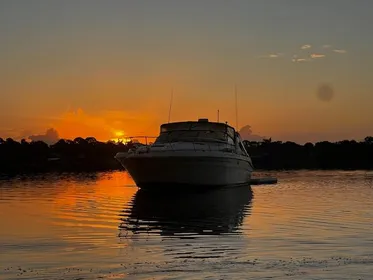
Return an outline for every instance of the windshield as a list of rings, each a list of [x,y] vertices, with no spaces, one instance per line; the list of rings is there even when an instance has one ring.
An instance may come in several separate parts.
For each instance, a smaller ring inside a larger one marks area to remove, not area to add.
[[[159,137],[156,139],[155,143],[181,142],[227,142],[227,138],[228,138],[226,133],[219,131],[199,131],[188,130],[184,131],[175,131],[165,132],[161,133]]]
[[[227,143],[233,145],[235,137],[235,132],[233,128],[227,125],[222,123],[200,122],[180,122],[176,123],[172,123],[166,124],[161,125],[161,132],[154,144],[160,143],[179,142],[222,142]]]

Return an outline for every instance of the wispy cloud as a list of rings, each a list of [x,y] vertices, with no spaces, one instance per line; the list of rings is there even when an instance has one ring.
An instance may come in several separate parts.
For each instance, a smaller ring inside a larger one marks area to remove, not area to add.
[[[322,54],[318,54],[314,53],[315,54],[311,54],[310,57],[314,59],[315,58],[323,58],[327,55]]]
[[[292,62],[298,63],[301,62],[307,62],[311,61],[309,58],[299,57],[296,55],[294,55],[292,59]]]
[[[312,47],[311,45],[307,44],[303,45],[301,47],[302,50],[309,49]]]
[[[317,59],[321,59],[331,55],[334,53],[341,54],[347,53],[346,49],[337,49],[330,44],[320,45],[316,48],[310,44],[303,44],[298,51],[290,52],[286,52],[286,58],[288,57],[290,61],[297,63],[302,62],[311,62]],[[285,53],[280,53],[275,52],[267,54],[258,56],[256,58],[267,59],[276,59],[285,56]]]
[[[331,48],[332,46],[328,44],[326,44],[322,46],[322,48],[327,49]]]
[[[311,60],[304,58],[299,58],[297,59],[293,59],[293,62],[307,62]]]
[[[259,58],[278,58],[284,56],[284,54],[282,53],[270,53],[272,54],[268,54],[259,56]]]
[[[348,52],[347,51],[343,49],[334,49],[333,51],[337,53],[343,54]]]

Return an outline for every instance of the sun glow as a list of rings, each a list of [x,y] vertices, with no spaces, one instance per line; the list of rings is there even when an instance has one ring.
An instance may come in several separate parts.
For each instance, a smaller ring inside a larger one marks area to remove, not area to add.
[[[123,142],[121,143],[126,143],[130,142],[131,139],[125,136],[127,134],[122,130],[115,130],[113,133],[115,137],[111,138],[110,140],[117,143]]]
[[[124,136],[125,135],[124,131],[120,130],[114,132],[115,136],[119,138]]]
[[[123,137],[125,138],[113,138],[109,140],[112,141],[116,143],[121,143],[125,144],[131,142],[131,139],[129,138]]]

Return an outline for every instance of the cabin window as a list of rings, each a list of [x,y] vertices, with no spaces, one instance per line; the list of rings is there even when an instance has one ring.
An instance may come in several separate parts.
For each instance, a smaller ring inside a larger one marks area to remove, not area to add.
[[[240,153],[243,155],[246,155],[245,149],[242,142],[239,142]]]
[[[225,133],[217,131],[196,131],[189,130],[185,131],[174,131],[162,133],[157,137],[156,143],[180,142],[205,142],[218,141],[218,142],[222,141],[226,142],[227,140],[227,136]],[[233,145],[233,140],[229,141],[228,139],[228,142],[232,142]]]
[[[156,141],[156,143],[181,142],[200,142],[209,141],[224,142],[234,146],[235,142],[235,131],[233,128],[221,123],[214,123],[192,122],[184,122],[180,123],[175,123],[165,124],[161,126],[161,132]]]
[[[233,128],[229,127],[227,127],[227,132],[228,136],[230,136],[233,140],[235,136],[235,132]]]

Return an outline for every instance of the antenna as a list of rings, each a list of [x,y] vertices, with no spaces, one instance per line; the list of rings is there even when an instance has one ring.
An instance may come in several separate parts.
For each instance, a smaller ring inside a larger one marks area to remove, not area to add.
[[[217,122],[219,122],[219,108],[217,111]]]
[[[237,87],[235,84],[235,105],[236,121],[236,130],[238,130],[238,114],[237,99]]]
[[[168,124],[170,121],[171,113],[173,98],[173,89],[172,87],[170,102],[169,110],[168,119]]]

